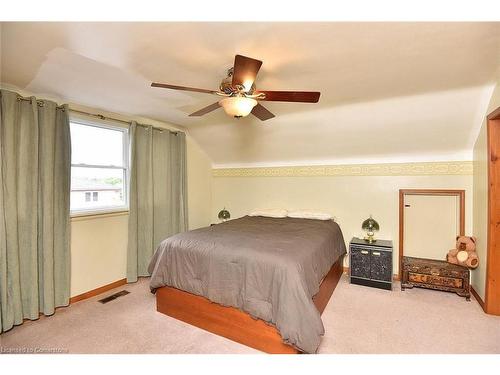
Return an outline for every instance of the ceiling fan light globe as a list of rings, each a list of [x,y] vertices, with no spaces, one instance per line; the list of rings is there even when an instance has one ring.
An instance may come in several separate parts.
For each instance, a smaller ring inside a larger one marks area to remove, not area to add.
[[[259,103],[254,99],[243,97],[237,96],[239,97],[231,97],[223,99],[219,101],[219,105],[223,108],[227,115],[238,118],[248,116],[251,112],[254,107]]]

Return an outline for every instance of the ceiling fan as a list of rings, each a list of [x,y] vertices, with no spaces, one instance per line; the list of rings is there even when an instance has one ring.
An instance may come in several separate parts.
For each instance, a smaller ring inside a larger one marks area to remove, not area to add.
[[[213,94],[223,97],[222,99],[189,115],[190,116],[201,116],[222,107],[228,115],[237,118],[245,117],[251,113],[261,120],[264,121],[276,116],[257,101],[271,101],[294,102],[317,103],[321,92],[292,91],[273,91],[257,90],[255,84],[255,80],[262,63],[262,61],[236,54],[233,67],[229,69],[227,77],[223,79],[218,90],[201,89],[160,83],[152,83],[151,86],[156,87]]]

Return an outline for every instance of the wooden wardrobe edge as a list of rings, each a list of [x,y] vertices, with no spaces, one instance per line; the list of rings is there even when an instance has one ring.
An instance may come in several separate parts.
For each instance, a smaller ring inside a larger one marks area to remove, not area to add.
[[[229,307],[214,303],[204,297],[195,295],[172,287],[165,286],[156,290],[157,311],[197,327],[239,343],[272,354],[297,354],[302,353],[295,348],[284,343],[278,329],[260,319],[255,319],[245,312],[233,307]],[[342,274],[343,268],[343,254],[333,265],[321,283],[319,292],[312,298],[320,313],[324,310]]]
[[[470,288],[471,293],[479,304],[483,310],[485,312],[486,312],[485,308],[485,304],[481,297],[479,295],[476,291],[472,285]]]
[[[487,115],[487,119],[490,120],[496,120],[500,119],[500,107],[499,107],[494,110],[494,111]]]
[[[500,258],[498,250],[500,246],[500,236],[498,232],[498,217],[496,217],[496,201],[500,194],[500,190],[497,186],[500,180],[497,163],[500,146],[498,139],[498,135],[500,132],[500,107],[488,115],[487,128],[487,149],[488,175],[488,208],[487,212],[488,216],[487,233],[486,271],[484,309],[487,314],[500,316],[500,298],[498,298],[500,287],[497,276],[500,271]]]
[[[76,296],[70,298],[70,304],[72,304],[101,294],[110,290],[126,284],[128,279],[124,278],[98,288],[89,291]]]

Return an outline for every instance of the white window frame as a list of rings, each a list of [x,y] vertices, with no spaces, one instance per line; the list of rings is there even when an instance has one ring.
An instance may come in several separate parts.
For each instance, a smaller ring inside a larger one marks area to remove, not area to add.
[[[123,171],[124,181],[123,186],[123,190],[125,204],[121,206],[112,206],[95,208],[72,210],[70,212],[71,217],[104,214],[128,211],[129,209],[129,178],[130,174],[129,155],[130,148],[129,137],[129,128],[120,124],[109,120],[91,119],[74,115],[70,115],[70,124],[73,123],[86,126],[90,126],[105,129],[119,131],[123,133],[122,142],[123,140],[123,166],[105,165],[97,165],[81,163],[77,164],[71,163],[71,167],[95,168],[110,169],[118,169]]]

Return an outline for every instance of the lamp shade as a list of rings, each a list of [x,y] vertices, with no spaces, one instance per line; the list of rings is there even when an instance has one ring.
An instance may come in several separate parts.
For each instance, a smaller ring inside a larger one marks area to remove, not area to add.
[[[373,231],[371,232],[379,231],[379,224],[373,219],[371,215],[369,215],[371,216],[367,219],[363,221],[362,225],[362,229],[366,231]]]
[[[373,219],[371,215],[368,219],[364,220],[362,224],[362,228],[366,233],[366,235],[364,239],[370,243],[372,243],[376,241],[374,236],[375,232],[379,231],[380,228],[378,222]]]
[[[229,219],[230,217],[230,213],[224,207],[223,210],[220,211],[218,215],[218,218],[223,221],[225,221]]]
[[[230,116],[239,118],[240,117],[244,117],[250,114],[253,108],[257,105],[257,100],[240,96],[235,97],[231,97],[225,98],[219,101],[219,105],[223,107],[224,111]]]

